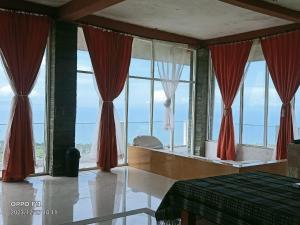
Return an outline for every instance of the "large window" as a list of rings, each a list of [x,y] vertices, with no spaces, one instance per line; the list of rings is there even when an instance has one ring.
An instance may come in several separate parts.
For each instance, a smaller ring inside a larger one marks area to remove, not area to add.
[[[87,168],[96,167],[97,156],[96,147],[98,136],[98,124],[101,107],[101,98],[97,87],[90,58],[85,42],[82,29],[78,29],[78,34],[77,68],[77,104],[75,141],[76,147],[81,152],[80,168]],[[120,123],[116,123],[116,131],[118,134],[117,143],[121,148],[125,149],[126,132],[126,113],[127,113],[125,105],[127,85],[125,83],[125,87],[117,99],[114,100],[115,112],[115,116]],[[125,163],[125,153],[119,160],[119,164]]]
[[[46,75],[46,59],[45,54],[43,58],[39,73],[33,89],[29,97],[31,102],[32,112],[33,131],[35,144],[35,151],[36,169],[36,173],[43,172],[45,171],[45,163],[46,153],[45,148],[46,150],[45,139],[45,111],[46,93],[45,89],[46,81],[45,83]]]
[[[99,108],[99,97],[97,92],[97,88],[93,85],[96,85],[92,74],[77,72],[77,102],[76,125],[76,135],[75,139],[76,147],[81,153],[80,168],[95,167],[96,165],[95,155],[92,155],[92,146],[94,143],[96,132],[96,126],[98,118]],[[78,52],[78,62],[84,63],[84,61],[80,56],[88,53],[86,52]]]
[[[296,139],[300,139],[300,89],[299,87],[295,95],[294,102],[293,101],[294,105],[294,112],[295,112],[293,116],[294,116],[294,132],[295,130],[294,138]]]
[[[213,110],[212,117],[213,118],[209,117],[212,123],[211,129],[212,129],[210,133],[211,135],[210,139],[215,141],[218,140],[219,133],[222,119],[223,115],[223,109],[224,107],[220,90],[218,83],[216,79],[214,79],[214,82],[212,86],[214,91],[212,93],[212,100],[213,106],[211,110]],[[236,96],[232,105],[232,109],[234,128],[235,140],[238,144],[240,136],[239,132],[240,116],[240,105],[241,101],[240,92],[238,92]]]
[[[264,146],[264,135],[265,103],[265,95],[266,65],[265,61],[254,61],[249,63],[245,77],[243,87],[243,111],[242,138],[243,136],[242,143],[244,144]]]
[[[6,72],[3,66],[2,62],[1,61],[0,72],[0,105],[1,103],[0,110],[1,115],[0,118],[0,158],[1,156],[0,162],[1,170],[2,168],[2,160],[4,149],[4,143],[6,136],[7,126],[10,116],[11,100],[12,102],[13,93],[10,86],[8,79],[6,76]]]
[[[181,78],[178,87],[173,97],[174,127],[173,133],[164,129],[165,110],[164,103],[166,99],[159,76],[156,71],[153,56],[154,55],[153,42],[149,40],[135,38],[133,43],[132,56],[129,69],[128,79],[121,94],[114,102],[120,124],[119,130],[123,135],[122,143],[124,147],[132,144],[135,137],[142,135],[152,135],[160,139],[166,149],[182,153],[188,153],[192,146],[191,136],[192,136],[194,81],[192,70],[192,58],[194,51],[187,49],[188,59],[184,65]],[[93,147],[96,137],[98,114],[100,102],[99,103],[98,91],[95,85],[94,76],[90,58],[85,43],[81,29],[79,28],[77,62],[77,105],[76,128],[76,146],[81,152],[80,168],[94,167],[96,164],[96,158]],[[119,163],[125,163],[124,158]]]
[[[272,80],[270,76],[268,76],[268,107],[267,136],[267,143],[269,147],[275,147],[279,130],[280,120],[280,114],[282,103],[280,98],[275,88]]]
[[[223,112],[223,105],[222,98],[218,84],[216,79],[214,79],[213,87],[212,98],[213,107],[212,108],[213,112],[212,124],[211,128],[212,130],[210,139],[215,141],[218,140],[219,131],[220,129]]]
[[[81,27],[78,31],[78,40],[77,63],[77,102],[76,125],[76,135],[75,140],[76,148],[81,152],[81,156],[79,168],[87,168],[96,167],[97,156],[96,147],[98,136],[98,124],[102,102],[97,86],[94,75],[91,61]],[[126,93],[125,94],[126,88],[124,88],[118,98],[114,100],[115,112],[115,116],[120,123],[116,123],[116,131],[118,134],[117,143],[121,148],[125,149],[126,129],[126,109],[125,105]],[[119,160],[119,164],[124,163],[125,157],[125,153]]]
[[[263,57],[262,50],[257,45],[255,48],[255,53],[245,66],[245,72],[243,81],[232,106],[235,136],[236,143],[240,144],[260,146],[273,148],[276,143],[279,126],[280,111],[281,105],[281,101],[275,89],[269,73],[267,69],[267,65]],[[211,131],[207,133],[210,134],[208,138],[210,140],[217,140],[221,123],[223,106],[221,95],[216,79],[212,79],[214,83],[211,84],[211,102],[212,102],[210,111],[209,120],[212,123],[210,127]],[[211,68],[211,76],[214,76],[213,71]]]
[[[38,76],[33,89],[30,94],[30,98],[32,111],[33,133],[34,137],[35,151],[35,160],[36,164],[35,171],[36,173],[40,173],[45,171],[45,156],[46,158],[45,149],[45,134],[44,130],[45,120],[45,85],[46,63],[46,59],[45,55],[44,55]],[[2,160],[4,148],[4,142],[6,137],[7,127],[10,118],[10,114],[12,99],[14,95],[9,83],[4,67],[2,66],[2,62],[0,62],[0,126],[0,169],[2,169]]]
[[[136,136],[141,135],[150,135],[150,102],[151,98],[150,94],[151,90],[151,83],[149,80],[143,79],[134,78],[130,78],[129,80],[128,112],[128,142],[131,143]]]
[[[191,145],[192,124],[193,118],[192,114],[193,106],[193,100],[194,82],[192,70],[192,64],[191,60],[193,55],[193,51],[187,49],[188,56],[183,68],[179,83],[174,96],[172,98],[172,110],[174,114],[174,131],[166,130],[164,126],[165,112],[165,108],[164,103],[166,98],[156,64],[153,56],[158,53],[154,52],[153,42],[148,40],[140,39],[134,39],[131,63],[129,73],[129,86],[128,109],[128,143],[132,144],[133,138],[139,135],[152,135],[158,138],[163,143],[164,148],[179,153],[189,153]],[[160,49],[161,59],[163,56],[163,50]]]

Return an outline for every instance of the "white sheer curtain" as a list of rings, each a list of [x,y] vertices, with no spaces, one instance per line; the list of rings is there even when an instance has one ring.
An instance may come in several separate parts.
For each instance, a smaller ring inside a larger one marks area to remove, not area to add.
[[[189,56],[189,51],[186,47],[177,45],[167,44],[162,42],[154,41],[154,62],[159,76],[161,80],[162,86],[166,97],[166,101],[164,102],[165,110],[165,123],[164,127],[168,130],[174,130],[174,122],[172,106],[172,99],[175,94],[185,63],[189,60],[187,60]]]

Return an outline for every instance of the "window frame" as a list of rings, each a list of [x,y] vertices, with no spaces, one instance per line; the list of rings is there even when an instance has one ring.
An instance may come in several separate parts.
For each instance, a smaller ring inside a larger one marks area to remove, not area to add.
[[[240,95],[239,121],[239,139],[236,144],[244,146],[249,146],[259,148],[274,150],[275,149],[268,145],[268,134],[269,100],[269,86],[270,74],[268,68],[267,63],[265,63],[264,78],[264,106],[264,130],[263,145],[247,144],[243,144],[243,132],[244,110],[244,91],[245,86],[244,84],[244,79],[238,91]],[[216,142],[219,140],[212,140],[213,133],[212,135],[213,129],[213,118],[214,104],[212,104],[214,101],[215,90],[214,83],[216,79],[211,58],[211,54],[209,54],[209,76],[208,83],[209,90],[208,97],[208,102],[209,108],[208,106],[207,137],[208,141]],[[251,64],[251,61],[246,62]],[[239,94],[237,93],[236,97]]]
[[[194,111],[195,107],[195,90],[196,80],[195,82],[196,66],[195,68],[196,57],[195,50],[191,48],[185,48],[191,52],[190,69],[190,80],[179,80],[179,84],[182,83],[186,83],[190,84],[190,92],[191,104],[189,108],[191,109],[190,114],[191,118],[190,123],[190,127],[191,131],[190,136],[191,147],[192,151],[188,152],[192,155],[194,154],[193,145],[194,147],[194,119],[195,115]],[[153,131],[154,105],[154,89],[155,81],[160,81],[161,83],[162,79],[155,77],[155,72],[154,41],[156,41],[138,37],[134,38],[138,39],[152,43],[151,44],[151,66],[150,77],[128,75],[127,83],[129,87],[129,79],[135,79],[146,80],[151,81],[150,96],[150,121],[149,125],[150,135],[153,135]],[[170,152],[174,152],[174,128],[170,137],[171,141],[170,142]],[[176,103],[175,94],[172,98],[172,101]],[[173,104],[173,111],[175,115],[175,104]],[[128,130],[126,130],[126,140],[128,137]],[[128,109],[128,98],[126,104]],[[126,123],[128,126],[128,116]],[[128,148],[127,143],[126,148],[127,150],[127,146]],[[128,110],[127,113],[128,115]]]
[[[138,37],[133,38],[138,39],[151,43],[151,64],[150,77],[141,76],[137,75],[130,75],[128,70],[128,75],[124,86],[125,90],[125,122],[124,120],[125,126],[124,131],[125,159],[124,164],[126,165],[128,162],[127,154],[128,156],[128,121],[129,89],[130,79],[146,80],[151,82],[150,87],[150,103],[149,101],[150,107],[149,130],[150,135],[153,135],[154,101],[154,90],[155,80],[160,82],[163,80],[155,77],[154,70],[155,66],[154,49],[154,42],[155,40]],[[190,84],[189,88],[190,96],[189,110],[190,110],[189,114],[190,121],[189,119],[189,124],[191,131],[189,140],[191,152],[190,150],[188,154],[193,155],[194,153],[194,130],[195,126],[194,122],[195,114],[195,102],[196,70],[196,50],[188,47],[185,49],[191,51],[190,70],[190,80],[179,80],[179,83],[186,83]],[[89,75],[94,75],[94,72],[91,70],[81,70],[77,69],[77,73]],[[170,152],[174,154],[174,128],[171,137],[170,136],[171,141]],[[176,101],[175,97],[174,95],[172,101]],[[175,104],[172,105],[175,107]],[[177,44],[173,43],[175,45]]]

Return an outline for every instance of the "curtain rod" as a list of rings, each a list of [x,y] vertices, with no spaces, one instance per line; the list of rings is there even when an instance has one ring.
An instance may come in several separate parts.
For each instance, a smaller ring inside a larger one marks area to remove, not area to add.
[[[300,28],[295,28],[297,29],[282,32],[280,33],[273,34],[271,35],[258,37],[258,39],[265,39],[275,37],[282,35],[283,35],[293,32],[300,31]]]
[[[8,9],[0,8],[0,11],[4,11],[14,13],[29,15],[39,16],[43,17],[47,17],[51,18],[51,17],[45,14],[42,14],[30,12],[17,10],[12,9]]]
[[[239,43],[243,42],[250,41],[258,39],[264,39],[272,37],[278,36],[292,32],[294,32],[300,30],[300,28],[291,28],[290,30],[280,31],[277,32],[273,34],[270,34],[260,35],[256,37],[244,39],[245,40],[228,41],[221,42],[217,43],[207,44],[207,46],[214,45],[228,44]]]
[[[153,39],[142,37],[135,35],[123,32],[115,31],[111,29],[104,28],[99,26],[89,24],[78,22],[72,22],[75,24],[81,27],[84,26],[90,26],[95,28],[98,29],[109,32],[112,32],[124,35],[125,36],[129,36],[134,38],[138,38],[143,40],[146,41],[157,41],[162,42],[166,45],[172,45],[172,43],[176,45],[189,45],[187,44],[182,44],[180,43],[167,41],[163,40]],[[182,48],[187,50],[190,51],[194,51],[195,49],[190,48],[181,46],[178,46],[178,48]]]
[[[118,33],[126,36],[130,36],[134,38],[137,38],[142,39],[146,41],[159,41],[169,45],[172,45],[172,43],[178,45],[189,45],[187,44],[180,43],[168,41],[156,39],[153,39],[139,36],[127,33],[118,31],[113,31],[115,30],[105,28],[98,26],[84,23],[78,22],[74,22],[74,24],[76,24],[82,27],[83,26],[91,26],[95,28],[100,29],[105,31]],[[190,51],[194,51],[196,49],[180,46],[180,48],[186,49]]]
[[[115,31],[111,29],[104,28],[99,26],[88,24],[80,22],[75,22],[73,23],[81,27],[86,26],[90,26],[94,28],[109,32],[111,32],[121,34],[125,36],[136,37],[135,35],[130,34],[123,32]]]

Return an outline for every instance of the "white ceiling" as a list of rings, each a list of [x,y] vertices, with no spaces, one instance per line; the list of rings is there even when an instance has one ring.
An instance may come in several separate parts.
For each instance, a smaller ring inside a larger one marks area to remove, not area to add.
[[[263,0],[274,4],[275,4],[288,8],[295,10],[296,10],[300,11],[300,0]]]
[[[148,27],[201,39],[207,39],[225,36],[245,32],[266,28],[288,24],[292,22],[258,13],[222,2],[218,0],[127,0],[95,13],[95,15],[113,19],[138,25]],[[277,4],[294,9],[300,9],[300,0],[277,0]],[[71,0],[28,0],[34,2],[54,6],[61,6]],[[274,0],[266,0],[266,1],[274,3]]]
[[[239,33],[266,28],[276,26],[287,24],[291,22],[251,11],[215,0],[143,0],[127,0],[118,4],[114,5],[95,14],[101,16],[130,23],[152,28],[184,35],[201,39],[208,39]]]

